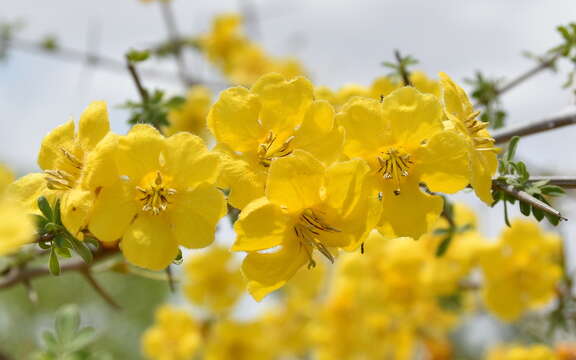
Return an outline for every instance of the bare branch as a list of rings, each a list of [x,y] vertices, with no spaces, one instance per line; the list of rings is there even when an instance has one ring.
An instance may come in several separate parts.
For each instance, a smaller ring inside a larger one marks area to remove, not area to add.
[[[556,54],[545,60],[541,61],[538,65],[531,69],[519,75],[511,80],[503,86],[496,89],[496,94],[501,95],[506,92],[519,85],[525,81],[536,75],[542,71],[552,67],[555,63],[560,57],[560,54]]]
[[[572,111],[572,113],[555,116],[540,121],[495,132],[493,136],[496,144],[504,143],[506,142],[515,136],[525,136],[548,131],[562,127],[576,124],[576,113]]]
[[[94,277],[90,269],[88,268],[83,268],[80,272],[86,280],[91,286],[99,295],[101,297],[115,310],[121,310],[121,307],[112,297],[98,282]]]
[[[149,96],[148,92],[144,87],[141,80],[138,72],[133,62],[129,59],[127,54],[126,58],[127,60],[127,67],[132,78],[135,84],[142,101],[144,103],[148,102]]]
[[[168,32],[170,42],[175,44],[174,51],[174,55],[176,62],[180,79],[185,86],[190,86],[196,83],[190,78],[188,74],[184,56],[182,50],[181,42],[179,41],[180,37],[172,7],[172,3],[168,1],[160,1],[159,4],[161,8],[163,19]]]
[[[495,180],[492,184],[493,187],[504,192],[509,195],[523,202],[530,204],[532,207],[537,208],[549,214],[557,217],[563,220],[568,220],[562,216],[560,212],[547,204],[537,199],[528,193],[524,191],[516,189],[514,186]]]

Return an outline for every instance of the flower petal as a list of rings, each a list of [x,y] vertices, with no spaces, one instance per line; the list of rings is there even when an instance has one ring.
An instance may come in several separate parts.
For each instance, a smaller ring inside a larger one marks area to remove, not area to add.
[[[302,266],[308,262],[309,258],[305,248],[296,241],[289,241],[283,245],[278,251],[270,253],[262,253],[252,252],[247,255],[242,265],[242,271],[244,275],[248,280],[248,290],[256,301],[260,301],[271,292],[283,286]]]
[[[237,235],[236,240],[232,248],[233,251],[252,251],[268,249],[272,248],[281,244],[283,240],[291,231],[291,226],[290,218],[276,205],[270,202],[264,197],[253,201],[244,208],[240,214],[238,219],[234,225],[234,229]]]
[[[290,212],[297,212],[310,207],[320,202],[320,190],[324,183],[325,168],[320,162],[307,152],[300,150],[296,150],[293,154],[285,157],[274,160],[270,166],[268,180],[266,188],[266,195],[270,201]]]
[[[166,149],[164,140],[157,130],[149,125],[134,125],[128,134],[119,138],[117,152],[117,164],[120,175],[126,175],[136,182],[150,172],[160,169],[161,155]]]
[[[218,142],[226,144],[236,151],[244,152],[247,151],[255,151],[259,143],[259,140],[266,135],[264,130],[258,121],[261,106],[256,95],[253,94],[248,90],[242,87],[234,87],[226,90],[221,93],[219,98],[212,107],[208,115],[208,126]]]
[[[471,174],[467,140],[461,135],[454,131],[444,131],[432,136],[425,146],[421,146],[415,153],[417,171],[421,174],[420,178],[428,187],[432,192],[453,193],[457,192],[463,189],[468,185]]]
[[[346,141],[344,147],[344,153],[350,157],[363,157],[368,156],[377,151],[386,141],[387,131],[384,125],[380,103],[374,99],[357,97],[352,99],[346,103],[337,117],[337,122],[341,124],[345,129],[346,135]]]
[[[61,213],[62,223],[71,234],[77,236],[81,229],[82,229],[88,225],[89,218],[94,202],[94,195],[89,191],[78,189],[72,189],[63,193],[61,200]]]
[[[174,196],[174,203],[169,205],[168,214],[174,235],[177,243],[188,248],[202,248],[207,246],[213,242],[217,223],[227,212],[226,201],[223,193],[212,185],[208,184],[202,184],[192,190],[178,193]]]
[[[108,186],[115,183],[119,177],[116,162],[116,153],[119,136],[116,134],[109,132],[96,146],[89,154],[83,168],[82,186],[87,189],[95,189],[99,187]]]
[[[131,263],[140,267],[152,270],[163,270],[174,260],[178,253],[178,245],[173,235],[166,218],[160,215],[153,215],[141,214],[136,219],[128,228],[120,244],[124,257]]]
[[[471,184],[477,196],[488,205],[491,205],[494,201],[492,197],[492,178],[496,172],[498,165],[497,153],[490,151],[475,151],[473,150],[471,154],[472,173],[471,180]]]
[[[120,180],[114,184],[103,188],[99,194],[94,206],[94,208],[90,218],[89,227],[90,232],[96,236],[101,242],[111,242],[119,240],[121,238],[139,210],[136,203],[134,189],[132,183]]]
[[[37,201],[40,196],[45,196],[52,205],[55,201],[57,196],[57,191],[48,190],[45,175],[41,173],[30,173],[18,179],[9,185],[6,190],[7,195],[17,200],[28,213],[35,214],[40,214],[37,204]]]
[[[62,155],[62,150],[63,148],[68,150],[72,148],[74,143],[74,132],[75,128],[73,120],[70,120],[64,124],[59,126],[53,130],[43,139],[38,157],[38,164],[40,168],[44,170],[49,169],[58,169],[57,163]]]
[[[83,112],[80,119],[78,129],[78,137],[85,152],[94,148],[98,143],[110,130],[108,114],[106,102],[102,101],[94,101]]]

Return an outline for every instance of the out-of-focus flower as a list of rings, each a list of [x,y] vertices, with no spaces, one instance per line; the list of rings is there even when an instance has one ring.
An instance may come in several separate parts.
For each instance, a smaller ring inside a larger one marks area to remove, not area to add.
[[[184,293],[193,304],[207,308],[216,313],[226,312],[234,305],[244,290],[244,282],[240,274],[239,263],[235,262],[229,251],[221,247],[213,246],[206,252],[192,256],[185,262],[185,269],[186,281],[184,287]]]
[[[544,233],[536,223],[524,220],[514,220],[510,228],[506,228],[501,235],[498,242],[487,248],[481,256],[480,261],[484,276],[483,297],[488,309],[502,319],[508,321],[516,320],[525,312],[545,305],[554,297],[556,286],[562,275],[562,271],[559,262],[561,239],[554,233]]]
[[[169,126],[164,129],[165,135],[172,135],[178,132],[189,132],[202,138],[207,142],[209,134],[206,122],[206,118],[212,102],[212,92],[206,87],[202,85],[196,85],[189,89],[186,97],[186,101],[181,108],[170,111],[168,115]]]
[[[155,324],[144,333],[141,340],[141,345],[142,351],[147,358],[153,360],[187,360],[192,359],[201,345],[202,341],[201,327],[190,314],[185,311],[177,309],[169,305],[164,305],[156,310],[155,319]]]
[[[259,322],[239,322],[228,320],[224,320],[215,324],[210,333],[209,338],[204,351],[204,360],[211,360],[233,359],[238,360],[265,360],[274,359],[275,350],[272,343],[268,341],[268,335]]]
[[[8,185],[14,181],[14,175],[12,171],[6,166],[4,164],[0,164],[0,193],[1,193],[6,189]]]
[[[544,345],[537,345],[525,346],[511,345],[509,346],[503,346],[494,348],[489,351],[486,360],[558,360],[552,349]]]

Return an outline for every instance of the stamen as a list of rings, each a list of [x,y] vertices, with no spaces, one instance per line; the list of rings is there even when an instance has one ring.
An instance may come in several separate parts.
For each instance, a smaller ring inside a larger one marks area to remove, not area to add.
[[[64,149],[65,148],[60,148],[63,154],[72,165],[74,167],[79,170],[83,169],[82,168],[82,162],[75,156],[70,152]]]
[[[43,171],[46,175],[47,187],[52,190],[67,190],[72,188],[75,180],[73,176],[69,173],[63,170],[49,170],[51,169]]]
[[[166,210],[169,203],[170,204],[169,198],[177,193],[175,189],[165,187],[164,180],[161,173],[158,171],[155,175],[154,181],[147,187],[143,187],[137,186],[136,189],[144,196],[138,199],[143,203],[142,211],[150,212],[154,215],[157,215]]]
[[[316,249],[332,263],[334,262],[334,257],[325,245],[320,238],[323,232],[339,232],[341,231],[327,224],[322,220],[310,209],[306,209],[300,216],[300,222],[294,226],[294,231],[301,244],[308,253],[309,258],[308,269],[313,268],[316,264],[312,256],[312,249]]]
[[[293,136],[289,137],[280,147],[274,150],[271,150],[277,138],[271,131],[267,137],[264,143],[260,144],[258,150],[258,156],[260,164],[265,167],[269,167],[273,159],[283,157],[290,155],[292,151],[290,147],[290,144],[294,138]]]
[[[401,176],[404,177],[408,176],[408,170],[412,162],[408,154],[402,154],[395,149],[391,149],[386,152],[386,158],[380,157],[377,158],[380,168],[376,171],[383,175],[385,179],[393,179],[395,186],[393,193],[396,195],[400,195],[400,182]]]

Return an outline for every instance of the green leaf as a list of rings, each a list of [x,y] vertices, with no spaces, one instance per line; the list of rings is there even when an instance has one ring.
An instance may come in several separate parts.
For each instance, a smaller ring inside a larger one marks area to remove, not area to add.
[[[450,235],[443,239],[436,250],[436,257],[442,257],[447,251],[449,247],[452,240],[452,236]]]
[[[68,344],[72,340],[73,340],[80,327],[80,317],[77,306],[71,305],[67,305],[59,310],[56,316],[55,325],[55,329],[57,337],[61,344]]]
[[[44,217],[44,216],[36,214],[34,214],[32,215],[34,219],[39,233],[40,233],[44,232],[44,228],[46,224],[47,224],[49,220]]]
[[[59,225],[63,225],[61,219],[61,200],[59,199],[57,199],[54,206],[54,220],[53,218],[54,223],[58,224]]]
[[[58,256],[66,258],[71,258],[72,256],[72,255],[69,249],[64,247],[55,247],[55,251]]]
[[[69,236],[68,238],[72,245],[74,250],[77,254],[81,256],[85,263],[90,264],[93,260],[93,256],[92,252],[86,243],[77,239],[72,236]]]
[[[535,207],[532,207],[532,213],[535,219],[539,221],[541,221],[544,217],[545,212],[540,209]]]
[[[515,156],[517,149],[518,143],[520,139],[520,137],[518,136],[514,136],[509,142],[506,154],[506,159],[509,161],[511,161]]]
[[[504,206],[504,215],[505,223],[508,227],[512,227],[511,226],[509,219],[507,204],[507,201],[505,201],[503,202]]]
[[[520,201],[519,206],[520,204],[520,209],[521,213],[525,216],[529,216],[531,212],[531,205],[527,203]]]
[[[183,255],[181,250],[179,248],[178,250],[178,254],[175,259],[174,259],[172,263],[176,265],[181,265],[183,262]]]
[[[565,190],[562,188],[558,186],[554,185],[545,185],[540,187],[540,191],[545,195],[552,196],[557,196],[565,194]]]
[[[53,215],[51,207],[46,197],[42,196],[40,197],[39,197],[37,201],[38,207],[46,219],[53,220]]]
[[[134,50],[135,49],[131,50],[126,54],[126,58],[131,62],[135,63],[142,62],[148,59],[150,55],[150,52],[146,50],[142,51]]]
[[[74,337],[67,345],[67,349],[70,351],[76,351],[81,350],[88,346],[95,340],[96,336],[96,331],[91,327],[84,327],[77,332]]]
[[[169,109],[176,109],[181,107],[186,101],[187,100],[183,97],[179,96],[175,96],[173,97],[172,97],[165,102],[165,107]]]
[[[50,253],[49,258],[49,270],[52,275],[56,276],[60,275],[60,267],[59,263],[54,247],[53,247]]]

